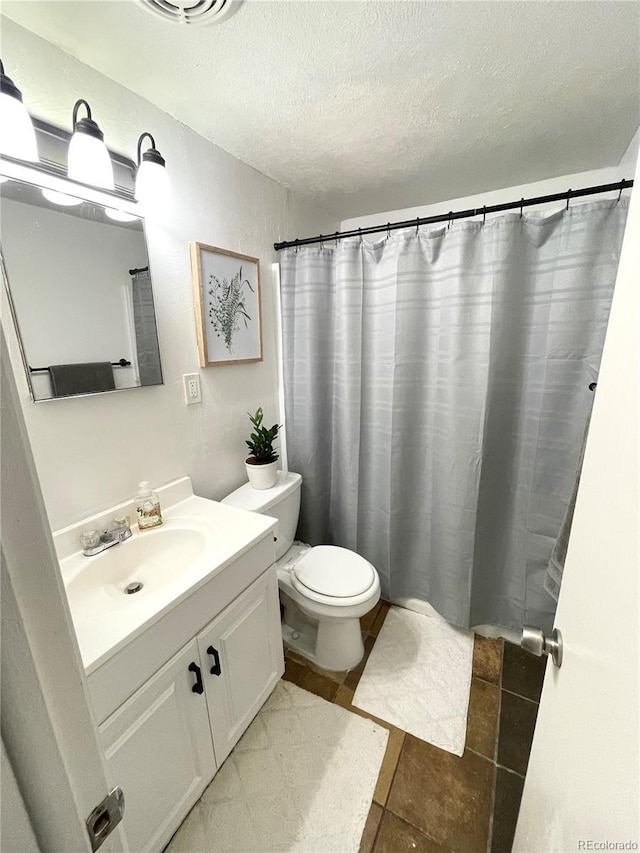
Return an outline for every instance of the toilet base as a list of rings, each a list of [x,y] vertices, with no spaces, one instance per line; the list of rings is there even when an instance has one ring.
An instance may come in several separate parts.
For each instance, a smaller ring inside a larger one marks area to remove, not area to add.
[[[359,617],[317,621],[309,617],[285,591],[280,589],[280,597],[284,610],[282,625],[283,641],[286,646],[324,669],[335,671],[344,671],[355,668],[365,656]]]
[[[330,622],[319,622],[316,649],[316,661],[319,666],[339,671],[352,669],[358,665],[364,656],[364,648],[359,617],[341,620],[334,620]]]

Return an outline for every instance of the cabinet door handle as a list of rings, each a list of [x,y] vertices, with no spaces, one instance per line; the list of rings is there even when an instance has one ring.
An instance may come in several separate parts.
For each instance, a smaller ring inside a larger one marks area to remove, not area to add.
[[[221,675],[221,667],[220,663],[219,654],[217,650],[211,645],[207,649],[207,653],[213,657],[214,663],[210,670],[210,674],[217,676]]]
[[[194,673],[196,677],[196,683],[192,687],[192,692],[199,694],[202,694],[204,690],[202,679],[201,670],[199,666],[193,661],[188,667],[189,671]]]

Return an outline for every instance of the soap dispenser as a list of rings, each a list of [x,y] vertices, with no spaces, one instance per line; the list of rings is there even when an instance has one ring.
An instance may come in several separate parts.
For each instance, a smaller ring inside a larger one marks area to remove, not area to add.
[[[138,492],[135,498],[135,506],[139,530],[154,528],[160,526],[163,522],[159,499],[156,493],[151,490],[149,481],[143,481],[139,483]]]

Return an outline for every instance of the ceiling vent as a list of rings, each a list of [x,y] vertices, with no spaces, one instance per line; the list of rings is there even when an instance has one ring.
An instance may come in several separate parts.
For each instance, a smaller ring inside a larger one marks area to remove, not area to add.
[[[166,21],[180,24],[195,25],[216,24],[227,18],[236,11],[241,4],[242,0],[138,0],[139,5],[153,15]]]

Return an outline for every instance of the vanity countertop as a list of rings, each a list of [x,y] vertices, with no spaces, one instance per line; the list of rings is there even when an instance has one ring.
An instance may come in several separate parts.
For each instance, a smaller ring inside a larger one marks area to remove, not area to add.
[[[132,538],[92,557],[85,557],[80,550],[63,556],[73,538],[70,531],[77,537],[83,527],[97,525],[95,516],[54,535],[58,549],[62,576],[86,673],[90,674],[143,632],[266,537],[271,535],[277,523],[276,519],[242,510],[193,495],[184,498],[184,489],[174,496],[182,499],[163,509],[164,524],[156,529],[140,531],[134,526]],[[143,589],[135,594],[125,595],[126,584],[136,581],[143,582]]]

